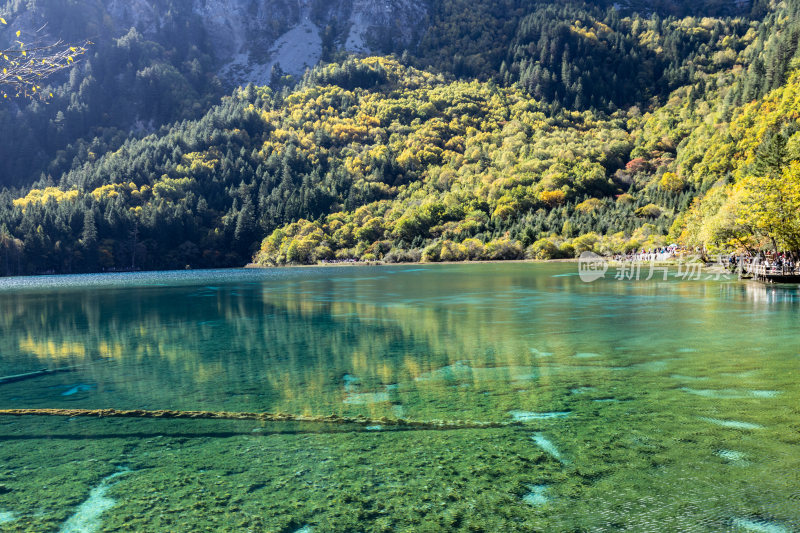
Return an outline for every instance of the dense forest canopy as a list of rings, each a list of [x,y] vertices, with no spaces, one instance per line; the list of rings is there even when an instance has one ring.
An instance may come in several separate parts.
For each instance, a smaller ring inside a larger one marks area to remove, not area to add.
[[[80,64],[45,88],[54,95],[49,101],[15,100],[0,106],[1,149],[0,153],[0,274],[198,267],[241,266],[254,258],[264,264],[305,263],[323,260],[425,261],[573,257],[585,250],[613,254],[677,242],[714,251],[771,247],[800,251],[799,0],[749,6],[730,3],[630,3],[617,6],[576,2],[467,2],[429,1],[429,20],[414,47],[399,49],[389,39],[383,56],[349,57],[336,51],[338,31],[330,28],[327,54],[332,61],[313,68],[301,79],[277,78],[272,88],[251,86],[228,90],[201,18],[180,2],[169,3],[164,25],[152,32],[112,29],[91,16],[76,17],[77,6],[60,9],[45,3],[8,2],[1,14],[22,14],[38,8],[59,21],[50,31],[96,40]]]

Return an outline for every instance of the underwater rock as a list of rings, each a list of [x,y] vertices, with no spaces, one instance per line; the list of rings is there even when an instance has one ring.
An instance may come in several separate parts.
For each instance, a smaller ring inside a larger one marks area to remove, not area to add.
[[[375,403],[390,402],[390,397],[388,392],[377,392],[375,393],[352,393],[347,395],[343,401],[343,403],[353,405],[365,405]]]
[[[70,396],[80,392],[85,392],[93,390],[95,388],[91,385],[85,384],[79,384],[72,387],[60,395],[65,396]]]
[[[781,391],[767,390],[753,390],[745,391],[730,389],[717,390],[707,389],[701,389],[701,390],[684,387],[680,389],[688,393],[703,397],[721,399],[734,399],[757,398],[763,399],[776,397],[781,394]]]
[[[614,370],[634,370],[655,371],[659,371],[665,369],[668,365],[670,360],[653,361],[640,363],[631,365],[627,367],[615,367]]]
[[[594,358],[601,357],[601,355],[597,353],[591,352],[578,352],[580,353],[576,353],[574,357],[582,359]]]
[[[742,452],[727,450],[719,450],[714,453],[724,459],[734,461],[739,461],[745,458],[745,454]]]
[[[530,348],[530,353],[535,356],[540,357],[550,357],[554,355],[552,352],[547,352],[541,351],[535,348]]]
[[[379,425],[374,425],[372,426],[367,426],[366,425],[365,430],[372,431],[379,431],[383,429],[383,426]]]
[[[539,378],[540,374],[538,367],[528,366],[475,367],[470,366],[464,361],[457,361],[456,363],[428,372],[416,377],[414,381],[469,381],[476,380],[487,381],[491,380],[498,381],[521,381]]]
[[[451,365],[427,372],[415,377],[415,381],[431,382],[450,381],[460,382],[471,381],[485,381],[518,382],[539,379],[543,373],[548,374],[604,370],[607,368],[602,366],[556,365],[549,364],[542,366],[510,366],[482,367],[470,366],[464,361],[459,361]],[[657,370],[667,366],[666,362],[657,361],[628,367],[611,367],[610,370],[628,370],[641,368],[648,370]]]
[[[78,507],[76,511],[64,524],[60,530],[60,533],[84,533],[97,531],[101,527],[100,516],[106,511],[111,508],[116,504],[116,500],[106,496],[107,491],[116,484],[115,479],[123,475],[130,473],[130,469],[124,468],[104,478],[99,485],[91,490],[88,499]]]
[[[593,391],[596,389],[593,387],[585,386],[583,387],[579,387],[570,389],[571,394],[582,394]]]
[[[359,381],[360,383],[360,378],[347,374],[342,377],[344,385],[345,392],[349,393],[356,392]]]
[[[746,531],[758,533],[790,533],[791,530],[777,523],[764,520],[758,520],[739,518],[734,518],[732,524],[735,528]]]
[[[746,460],[746,454],[742,452],[731,450],[726,450],[722,449],[714,452],[714,454],[728,462],[735,465],[744,466],[750,463]]]
[[[547,496],[547,485],[528,485],[529,493],[523,496],[523,501],[533,506],[540,506],[546,504],[551,501],[551,498]]]
[[[772,390],[750,390],[748,392],[750,396],[757,398],[773,398],[779,396],[783,392]]]
[[[395,391],[399,386],[395,384],[385,386],[385,392],[361,393],[359,390],[360,379],[347,373],[343,378],[344,384],[344,388],[346,395],[342,403],[353,405],[363,405],[386,402],[390,401],[390,392]]]
[[[16,513],[8,511],[0,511],[0,524],[6,524],[11,523],[17,520],[18,516]]]
[[[723,427],[738,429],[745,429],[749,430],[762,429],[765,427],[758,424],[746,422],[729,420],[724,420],[706,417],[700,417],[700,419]]]
[[[471,377],[472,373],[472,368],[463,361],[458,361],[453,364],[425,373],[415,378],[415,381],[448,380],[462,379],[465,377]]]
[[[571,413],[570,411],[560,412],[530,412],[517,410],[513,410],[508,412],[512,417],[514,421],[521,422],[536,420],[540,420],[562,418],[568,417]]]
[[[709,379],[708,377],[703,377],[689,376],[677,374],[673,374],[669,376],[672,377],[670,378],[677,379],[683,381],[705,381]]]
[[[730,372],[725,372],[718,374],[721,376],[728,377],[732,377],[736,378],[745,379],[753,377],[759,372],[755,370],[748,370],[750,371]]]
[[[309,525],[306,525],[296,531],[295,533],[313,533],[313,527]]]
[[[741,399],[749,397],[740,391],[728,389],[720,390],[705,389],[699,390],[686,387],[682,387],[681,390],[690,394],[707,398],[724,399]]]
[[[567,464],[567,461],[563,457],[560,452],[552,442],[548,439],[541,433],[537,433],[531,436],[532,439],[536,444],[538,446],[547,453],[563,464]]]

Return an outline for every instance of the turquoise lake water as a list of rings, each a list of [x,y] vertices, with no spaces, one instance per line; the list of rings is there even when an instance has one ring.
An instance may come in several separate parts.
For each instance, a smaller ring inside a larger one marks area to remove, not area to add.
[[[0,530],[15,531],[596,531],[800,531],[800,292],[796,286],[770,286],[733,280],[684,280],[616,281],[612,274],[594,283],[582,283],[575,264],[527,264],[523,263],[208,271],[0,279],[0,377],[49,369],[68,370],[0,385],[0,408],[93,408],[255,411],[418,420],[517,421],[517,425],[492,429],[396,430],[380,426],[219,421],[0,417]]]

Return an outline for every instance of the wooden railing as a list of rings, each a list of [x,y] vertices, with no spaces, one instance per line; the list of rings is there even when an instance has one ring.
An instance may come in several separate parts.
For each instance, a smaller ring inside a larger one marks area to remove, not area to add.
[[[800,276],[800,265],[795,265],[791,268],[785,265],[780,265],[754,264],[744,264],[743,269],[746,272],[751,274],[756,277],[767,278],[773,276]]]

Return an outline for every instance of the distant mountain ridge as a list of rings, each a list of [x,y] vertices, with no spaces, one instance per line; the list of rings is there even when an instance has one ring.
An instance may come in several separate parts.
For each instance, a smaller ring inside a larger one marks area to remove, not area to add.
[[[752,194],[765,178],[789,186],[800,174],[794,73],[800,66],[800,0],[772,3],[632,1],[627,7],[606,2],[495,0],[395,0],[374,5],[359,1],[138,0],[134,2],[85,0],[69,5],[41,0],[12,0],[0,12],[13,27],[34,28],[47,19],[49,33],[69,40],[89,36],[97,43],[68,74],[52,80],[53,98],[47,103],[20,100],[0,105],[0,137],[14,142],[0,143],[0,185],[14,187],[0,189],[0,274],[94,271],[101,269],[241,266],[255,255],[258,262],[276,264],[337,260],[392,261],[574,257],[584,251],[619,253],[676,242],[726,250],[732,237],[746,243],[761,239],[739,223],[751,218]],[[785,125],[748,127],[754,102],[763,99],[765,117],[786,117]]]
[[[65,170],[81,163],[89,152],[96,154],[115,149],[129,136],[140,136],[181,120],[199,118],[222,97],[241,85],[290,85],[299,80],[307,69],[350,52],[366,55],[387,50],[401,50],[417,41],[427,22],[427,3],[422,0],[386,0],[378,3],[365,0],[77,0],[71,3],[36,0],[0,2],[0,13],[10,24],[0,27],[0,48],[13,45],[16,30],[22,30],[22,39],[81,41],[87,38],[95,43],[70,73],[50,79],[53,97],[47,105],[21,100],[0,106],[0,137],[15,139],[15,146],[0,145],[0,186],[26,186],[41,178],[57,180]]]

